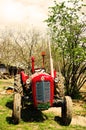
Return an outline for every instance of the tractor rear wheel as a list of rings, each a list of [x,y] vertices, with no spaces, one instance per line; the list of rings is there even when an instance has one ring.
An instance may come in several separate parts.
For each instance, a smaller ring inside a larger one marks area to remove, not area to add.
[[[21,118],[21,95],[19,93],[15,93],[14,98],[13,107],[13,111],[12,115],[14,124],[18,124]]]
[[[72,117],[72,101],[71,97],[67,96],[65,96],[64,99],[64,101],[61,108],[62,120],[62,124],[66,126],[67,126],[71,123]]]
[[[21,77],[20,74],[16,74],[14,78],[14,87],[15,91],[21,94],[22,96],[23,94],[23,89],[21,81]]]

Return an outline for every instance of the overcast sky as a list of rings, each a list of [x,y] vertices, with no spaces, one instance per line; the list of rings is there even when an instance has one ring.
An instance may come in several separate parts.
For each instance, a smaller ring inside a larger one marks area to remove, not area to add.
[[[46,25],[45,24],[43,21],[47,18],[48,8],[50,6],[53,4],[53,0],[0,0],[0,26],[4,26],[3,25],[7,26],[11,25],[9,26],[16,25],[30,25],[34,27],[34,26],[39,27],[37,28],[44,27],[44,29]]]
[[[45,26],[47,25],[43,22],[47,17],[48,11],[48,7],[53,5],[53,0],[0,0],[0,26],[5,26],[20,25],[30,25],[34,27],[34,26],[40,28],[42,27],[43,28],[47,27]],[[57,1],[61,1],[63,0],[59,0]],[[83,0],[85,1],[86,1],[86,0]]]

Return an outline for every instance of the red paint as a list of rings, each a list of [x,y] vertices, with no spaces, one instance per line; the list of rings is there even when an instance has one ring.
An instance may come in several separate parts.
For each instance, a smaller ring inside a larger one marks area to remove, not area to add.
[[[26,83],[26,80],[30,77],[23,72],[25,71],[21,71],[21,76],[23,83]]]
[[[54,79],[51,77],[52,76],[46,73],[36,73],[31,76],[32,82],[32,90],[34,103],[34,106],[37,107],[38,101],[37,103],[36,96],[36,82],[37,82],[41,81],[41,77],[45,78],[44,79],[44,81],[49,81],[50,83],[50,102],[49,100],[51,107],[53,105],[54,93]]]
[[[56,70],[53,71],[54,75],[54,78],[56,78]],[[52,76],[51,72],[50,75]]]

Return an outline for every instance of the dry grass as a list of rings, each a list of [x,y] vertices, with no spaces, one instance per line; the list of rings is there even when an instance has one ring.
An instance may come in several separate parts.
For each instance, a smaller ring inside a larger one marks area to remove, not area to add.
[[[3,94],[1,95],[0,93],[0,130],[32,130],[64,130],[82,130],[86,129],[86,105],[84,101],[80,100],[73,100],[73,119],[70,126],[63,126],[60,124],[61,118],[60,119],[61,113],[61,109],[59,108],[51,108],[48,110],[40,112],[41,111],[36,111],[32,108],[30,107],[25,108],[22,112],[22,117],[21,121],[19,125],[14,125],[12,121],[12,109],[13,99],[13,95]],[[8,79],[10,80],[0,80],[0,91],[3,91],[5,87],[12,86],[13,84],[13,79]],[[56,116],[57,122],[55,119]],[[84,89],[86,90],[85,88],[81,88]]]

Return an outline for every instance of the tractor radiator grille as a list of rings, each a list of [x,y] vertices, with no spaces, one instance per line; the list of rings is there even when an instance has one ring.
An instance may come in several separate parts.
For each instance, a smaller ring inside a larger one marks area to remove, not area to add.
[[[41,103],[49,102],[50,98],[50,82],[48,81],[44,81],[40,82],[36,82],[36,100]]]

